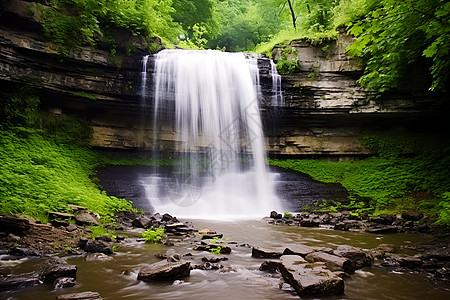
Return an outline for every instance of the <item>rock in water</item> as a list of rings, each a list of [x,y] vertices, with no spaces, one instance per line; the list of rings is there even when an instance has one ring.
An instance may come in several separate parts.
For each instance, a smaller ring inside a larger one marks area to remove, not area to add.
[[[77,293],[61,295],[56,298],[56,300],[103,300],[98,292],[94,292],[88,291],[87,292]]]
[[[368,255],[366,253],[363,249],[350,246],[346,245],[340,245],[337,249],[333,251],[333,254],[339,256],[347,258],[351,260],[356,270],[367,266],[371,266],[372,262],[372,258]]]
[[[48,282],[53,283],[57,278],[61,277],[65,277],[76,278],[77,266],[68,264],[66,261],[58,257],[54,257],[45,261],[40,267],[38,271],[40,277],[44,282]]]
[[[342,294],[344,291],[344,280],[320,264],[309,264],[301,257],[293,255],[289,255],[287,256],[282,256],[279,266],[280,271],[285,281],[289,283],[295,290],[300,297],[308,295],[333,294]]]
[[[252,249],[252,257],[261,258],[279,258],[282,256],[284,249],[280,248],[276,249],[265,249],[254,247]]]
[[[315,252],[307,255],[305,259],[309,262],[321,262],[325,263],[326,267],[332,271],[343,271],[350,274],[354,273],[355,267],[351,260],[344,257],[341,257],[322,252]]]
[[[190,262],[182,262],[184,261],[176,262],[172,262],[162,261],[142,268],[139,272],[138,276],[138,280],[149,281],[172,280],[188,276],[190,275]]]

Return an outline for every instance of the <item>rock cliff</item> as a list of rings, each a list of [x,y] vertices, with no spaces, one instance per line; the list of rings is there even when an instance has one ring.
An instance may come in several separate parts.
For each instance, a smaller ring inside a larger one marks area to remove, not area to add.
[[[107,46],[100,43],[96,49],[86,47],[72,50],[67,57],[58,56],[57,47],[43,38],[39,21],[41,8],[48,2],[39,0],[34,1],[10,0],[0,5],[0,86],[8,86],[12,84],[29,84],[37,88],[40,94],[42,108],[57,114],[77,114],[89,120],[93,129],[92,145],[100,147],[122,149],[150,149],[153,135],[152,122],[143,117],[143,112],[153,110],[148,103],[142,103],[140,93],[142,58],[149,51],[142,39],[123,32],[117,32],[118,51],[113,56]],[[357,155],[366,155],[370,152],[360,144],[359,139],[363,135],[391,130],[416,130],[418,122],[434,128],[441,125],[432,123],[437,120],[438,112],[445,113],[434,96],[410,88],[419,86],[420,76],[413,80],[409,88],[382,98],[378,98],[357,85],[356,81],[362,70],[360,65],[346,55],[345,50],[352,38],[343,33],[337,40],[314,46],[306,41],[294,41],[289,45],[292,50],[288,58],[298,60],[300,72],[283,76],[282,85],[286,104],[284,108],[274,108],[262,102],[261,107],[267,140],[267,149],[270,154],[279,155],[350,157]],[[271,89],[270,62],[266,59],[260,59],[259,63],[263,93]],[[166,148],[169,152],[173,148],[175,137],[173,130],[169,127],[163,129]],[[278,46],[273,51],[274,60],[281,59],[286,46]],[[131,44],[135,50],[132,55],[127,55],[124,49]],[[152,70],[151,58],[147,69]]]

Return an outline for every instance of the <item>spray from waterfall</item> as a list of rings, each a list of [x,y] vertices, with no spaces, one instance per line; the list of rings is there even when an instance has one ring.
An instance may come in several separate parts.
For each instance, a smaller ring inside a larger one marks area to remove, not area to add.
[[[161,153],[170,148],[171,142],[175,148],[173,155],[175,168],[171,175],[164,177],[153,176],[147,180],[145,185],[148,197],[156,211],[168,212],[177,216],[193,218],[233,218],[260,217],[272,210],[280,210],[279,200],[274,193],[274,174],[269,173],[266,164],[265,145],[259,106],[260,90],[257,59],[241,53],[228,53],[210,50],[164,50],[155,55],[153,111],[154,131],[154,151]],[[271,99],[281,105],[282,97],[273,95]],[[175,140],[170,141],[169,134],[175,135]]]

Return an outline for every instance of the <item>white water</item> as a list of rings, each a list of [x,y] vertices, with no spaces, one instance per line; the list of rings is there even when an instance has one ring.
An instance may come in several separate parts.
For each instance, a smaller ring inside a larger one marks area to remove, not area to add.
[[[163,50],[155,56],[154,105],[154,128],[160,129],[171,120],[176,134],[176,159],[180,165],[173,176],[169,178],[157,174],[145,180],[146,191],[149,200],[156,211],[163,213],[167,212],[178,217],[221,219],[262,217],[272,210],[280,210],[279,202],[274,192],[274,175],[267,171],[264,140],[258,100],[258,96],[260,92],[257,60],[240,53],[227,53],[210,50]],[[159,141],[164,139],[163,134],[155,133],[155,152],[163,151]]]

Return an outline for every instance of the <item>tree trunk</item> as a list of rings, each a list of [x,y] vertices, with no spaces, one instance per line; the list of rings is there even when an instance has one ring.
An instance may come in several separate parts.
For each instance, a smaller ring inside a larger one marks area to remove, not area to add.
[[[287,0],[287,2],[288,2],[291,13],[293,25],[294,29],[296,29],[296,20],[295,13],[293,9],[293,7],[291,1],[292,0]]]

